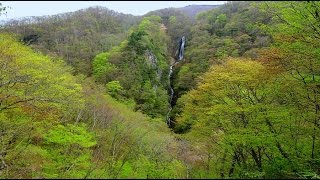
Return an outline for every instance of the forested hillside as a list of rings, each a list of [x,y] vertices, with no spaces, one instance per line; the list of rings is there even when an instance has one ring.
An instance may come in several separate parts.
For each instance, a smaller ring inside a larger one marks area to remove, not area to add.
[[[166,74],[168,74],[168,60],[170,56],[167,51],[167,46],[169,38],[166,34],[165,29],[161,27],[161,18],[158,16],[150,16],[144,18],[137,27],[133,27],[131,35],[117,47],[114,47],[111,51],[97,55],[93,62],[94,77],[100,82],[106,85],[108,90],[114,98],[127,101],[133,98],[136,110],[140,110],[144,113],[149,115],[152,117],[164,117],[168,107],[166,90],[168,85],[168,79]]]
[[[223,5],[206,7],[193,5],[182,8],[169,8],[152,11],[142,16],[125,15],[102,7],[95,7],[68,13],[45,17],[35,17],[8,21],[0,30],[0,178],[134,178],[151,179],[174,178],[183,179],[206,178],[320,178],[320,27],[320,3],[315,1],[299,2],[280,2],[228,2]],[[6,10],[0,5],[0,15]]]
[[[257,7],[259,4],[248,2],[231,2],[221,7],[210,11],[201,13],[197,15],[196,23],[192,26],[186,49],[185,57],[185,61],[179,64],[175,73],[173,81],[175,85],[174,88],[176,93],[174,99],[174,103],[183,94],[184,94],[196,86],[196,79],[202,74],[208,70],[211,66],[223,63],[230,57],[241,57],[256,58],[257,54],[256,51],[263,47],[269,46],[272,40],[269,34],[266,33],[259,28],[259,24],[269,25],[272,17],[266,12],[264,12]],[[176,114],[181,110],[176,106],[173,113]]]
[[[207,173],[216,177],[257,178],[319,178],[319,148],[320,142],[318,138],[320,134],[319,123],[319,46],[319,12],[320,4],[316,2],[270,2],[258,4],[240,3],[236,7],[240,12],[230,17],[234,3],[227,4],[220,12],[214,11],[199,15],[200,21],[202,17],[208,18],[204,23],[200,22],[200,25],[206,25],[211,18],[215,19],[215,12],[217,12],[215,23],[204,30],[207,34],[207,38],[214,42],[209,49],[202,47],[208,53],[193,53],[192,43],[196,42],[193,35],[186,54],[190,59],[190,66],[199,66],[207,63],[210,67],[201,69],[209,69],[198,79],[196,87],[189,91],[178,100],[178,106],[183,111],[177,115],[177,124],[175,130],[180,133],[188,131],[185,136],[198,147],[207,154]],[[220,37],[224,44],[215,48],[219,42]],[[190,68],[189,73],[196,73],[195,68]],[[243,24],[238,21],[232,22],[237,17],[242,20]],[[189,65],[181,67],[180,72]],[[211,45],[204,42],[200,45]],[[236,44],[238,39],[242,39]]]
[[[46,54],[53,56],[62,57],[69,65],[73,66],[76,74],[81,73],[87,75],[91,75],[92,71],[91,62],[94,56],[99,53],[110,49],[114,46],[117,45],[126,38],[126,31],[133,25],[139,21],[140,17],[115,12],[106,8],[97,6],[73,12],[49,16],[33,17],[28,17],[17,20],[13,19],[5,23],[5,32],[12,32],[16,33],[24,44],[29,45]]]

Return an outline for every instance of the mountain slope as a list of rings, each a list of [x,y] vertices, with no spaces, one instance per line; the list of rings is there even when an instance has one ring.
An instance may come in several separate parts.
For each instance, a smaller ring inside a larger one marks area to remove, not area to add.
[[[191,18],[194,18],[198,13],[210,10],[221,6],[222,5],[190,5],[180,8],[176,8],[178,9],[185,13],[186,14]]]
[[[84,9],[78,11],[50,16],[34,17],[30,17],[19,20],[12,20],[6,23],[3,31],[9,32],[13,32],[19,35],[22,41],[26,44],[46,54],[63,58],[67,63],[75,68],[75,72],[90,75],[91,73],[91,61],[95,55],[103,51],[110,50],[113,46],[117,45],[125,38],[125,34],[128,29],[139,21],[139,17],[116,12],[103,7],[96,6]]]

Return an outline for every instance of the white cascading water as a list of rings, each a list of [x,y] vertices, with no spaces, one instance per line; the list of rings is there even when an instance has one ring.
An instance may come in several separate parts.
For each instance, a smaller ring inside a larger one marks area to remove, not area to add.
[[[184,51],[185,41],[185,37],[183,36],[180,41],[179,54],[178,60],[181,61],[183,58]]]
[[[167,124],[170,128],[171,126],[171,122],[170,113],[172,110],[172,100],[174,95],[174,91],[171,84],[171,76],[173,71],[173,67],[180,62],[183,58],[185,42],[185,37],[183,36],[180,41],[179,46],[178,56],[177,59],[179,61],[176,61],[171,65],[170,66],[168,78],[169,78],[170,95],[169,104],[169,109],[167,115]]]

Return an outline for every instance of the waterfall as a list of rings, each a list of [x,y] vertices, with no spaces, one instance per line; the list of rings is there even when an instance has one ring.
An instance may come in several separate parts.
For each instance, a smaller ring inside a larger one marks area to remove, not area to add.
[[[172,101],[174,93],[173,86],[172,88],[171,81],[171,77],[173,70],[174,65],[175,65],[179,62],[175,62],[174,64],[170,65],[169,73],[168,77],[169,81],[170,94],[169,103],[169,109],[167,115],[167,124],[170,128],[171,126],[171,122],[170,113],[172,110]]]
[[[185,37],[183,36],[180,41],[179,46],[179,47],[178,61],[181,61],[183,58],[184,51],[185,41]]]
[[[172,110],[172,100],[174,95],[174,91],[172,86],[171,83],[171,76],[173,72],[173,67],[181,61],[184,57],[184,50],[185,42],[185,38],[184,36],[180,39],[179,46],[177,61],[175,61],[172,65],[171,63],[168,76],[169,82],[170,93],[169,104],[169,109],[167,115],[167,124],[170,128],[171,126],[171,121],[170,114]]]

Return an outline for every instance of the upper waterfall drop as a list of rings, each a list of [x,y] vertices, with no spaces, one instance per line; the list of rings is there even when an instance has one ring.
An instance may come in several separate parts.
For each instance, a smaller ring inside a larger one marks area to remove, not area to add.
[[[178,57],[178,61],[181,61],[182,60],[184,56],[184,51],[185,41],[185,37],[184,35],[181,39],[179,45],[180,43]]]

